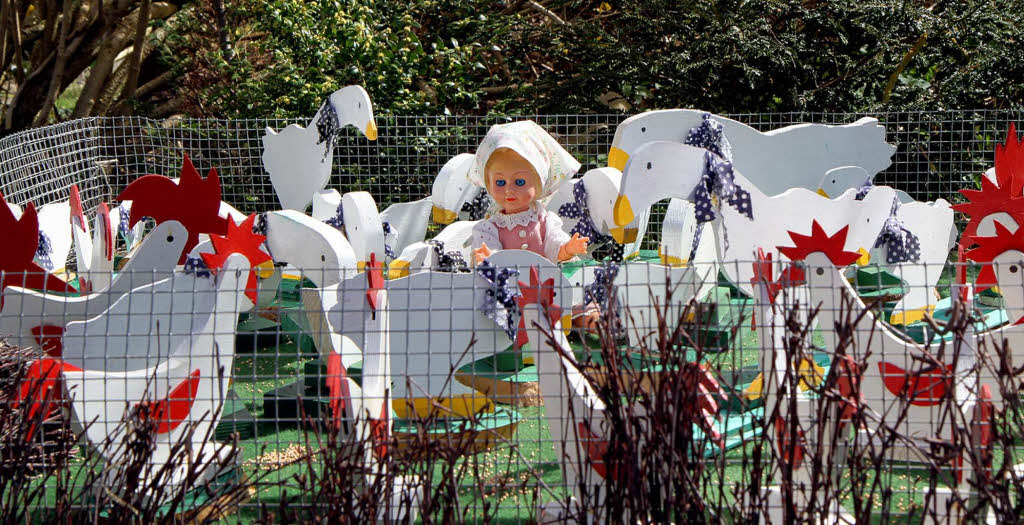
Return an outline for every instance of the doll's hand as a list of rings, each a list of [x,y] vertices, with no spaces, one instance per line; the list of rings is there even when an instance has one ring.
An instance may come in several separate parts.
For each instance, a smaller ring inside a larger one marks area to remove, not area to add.
[[[479,248],[474,251],[474,255],[476,264],[479,264],[487,258],[494,252],[487,247],[486,243],[482,243],[480,248]]]
[[[562,246],[559,251],[559,262],[565,261],[577,255],[585,253],[589,241],[589,237],[582,237],[576,232],[571,239],[564,244]]]

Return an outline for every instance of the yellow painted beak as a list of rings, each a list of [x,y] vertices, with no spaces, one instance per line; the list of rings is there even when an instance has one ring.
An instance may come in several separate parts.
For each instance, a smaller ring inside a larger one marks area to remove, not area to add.
[[[457,212],[445,209],[434,205],[432,208],[432,218],[435,223],[446,225],[450,224],[456,220],[458,215]]]
[[[638,235],[638,229],[636,228],[615,227],[610,230],[612,237],[620,244],[626,244],[635,242]]]
[[[830,200],[830,196],[827,193],[823,188],[818,188],[816,192],[818,194],[826,198],[829,198]]]
[[[564,335],[568,336],[568,335],[572,328],[572,313],[563,315],[560,321],[561,325]]]
[[[364,132],[369,141],[373,141],[377,140],[378,136],[378,129],[376,124],[374,120],[371,120],[368,124]]]
[[[396,279],[408,276],[410,273],[410,264],[408,261],[400,260],[393,260],[388,267],[388,279]]]
[[[858,248],[857,253],[861,254],[860,258],[856,261],[859,266],[864,266],[870,263],[871,258],[869,252],[863,248]]]
[[[357,271],[362,272],[364,271],[367,265],[367,261],[357,261]]]
[[[608,159],[608,166],[623,171],[630,156],[624,151],[614,146],[610,148]]]
[[[274,275],[275,269],[273,261],[269,260],[264,262],[256,266],[258,278],[262,279],[266,279]]]
[[[633,221],[635,217],[628,197],[624,195],[619,195],[616,200],[613,211],[613,218],[617,226],[625,226]]]

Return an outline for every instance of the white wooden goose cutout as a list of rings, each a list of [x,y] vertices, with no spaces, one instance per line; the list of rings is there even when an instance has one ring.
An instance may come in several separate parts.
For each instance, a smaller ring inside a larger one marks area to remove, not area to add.
[[[430,218],[431,202],[429,197],[406,203],[395,203],[378,214],[382,227],[385,222],[389,225],[383,241],[397,255],[411,244],[423,241]],[[347,234],[344,212],[339,223],[338,218],[339,207],[344,211],[343,197],[337,190],[327,189],[317,193],[313,198],[312,216],[316,219],[331,224],[336,227],[341,226]],[[371,213],[368,203],[364,198],[352,197],[348,200],[356,199],[357,213]],[[377,213],[375,203],[372,212]],[[365,192],[357,193],[370,195]]]
[[[290,264],[299,270],[303,276],[311,280],[318,288],[338,284],[351,273],[355,273],[357,264],[356,256],[350,243],[342,233],[334,228],[300,212],[289,210],[281,210],[267,213],[267,222],[266,245],[271,256],[275,262]]]
[[[445,253],[457,252],[468,265],[472,258],[472,230],[478,221],[457,221],[447,226],[430,241],[422,241],[406,246],[396,259],[389,264],[388,271],[389,279],[395,279],[407,276],[412,272],[431,270],[440,270],[439,266],[440,260],[432,240],[440,243]]]
[[[903,280],[907,289],[906,294],[896,303],[889,321],[893,324],[906,325],[919,321],[935,310],[937,301],[935,287],[942,273],[950,251],[955,243],[956,233],[952,208],[947,201],[940,199],[934,202],[913,202],[901,204],[896,215],[909,231],[918,237],[921,253],[919,262],[895,263],[888,263],[888,243],[874,250],[871,257],[889,271]]]
[[[765,195],[776,195],[789,189],[799,187],[816,190],[823,173],[840,166],[860,166],[873,175],[889,167],[896,148],[885,142],[885,130],[876,119],[866,117],[847,125],[797,124],[762,133],[740,122],[712,114],[713,119],[722,124],[725,136],[731,144],[734,164],[739,171],[749,175]],[[683,142],[689,130],[699,125],[706,112],[692,109],[673,109],[652,111],[633,116],[623,121],[617,128],[609,155],[609,166],[624,170],[628,160],[643,144],[654,141]],[[851,185],[841,190],[860,187]]]
[[[614,168],[594,168],[586,172],[581,178],[573,179],[559,189],[545,207],[550,211],[558,214],[562,205],[575,201],[574,190],[576,185],[583,184],[586,190],[586,203],[590,217],[599,233],[612,236],[616,242],[624,245],[623,256],[628,257],[638,252],[641,247],[649,220],[649,208],[638,214],[635,220],[624,226],[616,226],[613,217],[614,202],[618,194],[621,181],[621,172]],[[581,219],[562,215],[563,230],[569,233]],[[590,249],[595,248],[592,238]]]
[[[49,249],[45,256],[37,254],[35,260],[40,266],[51,273],[60,274],[66,271],[65,266],[73,244],[72,235],[72,228],[70,218],[71,209],[68,201],[48,203],[40,207],[38,212],[39,230],[47,239]]]
[[[278,133],[268,127],[263,138],[264,151],[262,156],[264,167],[269,174],[273,186],[284,209],[305,211],[315,193],[324,188],[330,178],[333,159],[333,140],[321,141],[320,124],[321,119],[330,120],[336,118],[337,122],[333,124],[330,133],[338,133],[342,127],[351,125],[362,131],[369,140],[377,140],[377,130],[370,97],[362,86],[351,85],[332,93],[305,128],[296,124],[289,125]]]
[[[109,308],[113,302],[129,291],[170,277],[187,239],[188,233],[178,221],[168,221],[155,228],[143,241],[136,253],[113,279],[109,287],[91,294],[77,297],[48,293],[16,287],[8,287],[3,294],[3,308],[0,312],[0,332],[11,344],[26,348],[35,347],[55,355],[60,355],[60,337],[67,323],[91,318],[100,314]]]
[[[174,485],[203,482],[221,473],[220,464],[229,463],[236,452],[232,447],[203,441],[216,426],[230,381],[234,352],[235,324],[243,303],[248,301],[244,291],[250,262],[243,256],[233,253],[214,277],[193,279],[195,295],[182,288],[157,290],[176,278],[137,289],[117,301],[107,312],[89,321],[69,323],[64,338],[67,354],[62,362],[64,380],[72,400],[76,423],[87,426],[85,432],[90,444],[110,461],[117,461],[124,450],[118,446],[127,431],[123,422],[128,408],[147,403],[157,426],[156,444],[150,459],[151,470],[142,474],[143,478],[155,476],[175,448],[185,444],[189,461],[208,465],[198,469],[199,480],[188,479],[185,466],[160,481]],[[169,323],[153,327],[150,319],[137,318],[135,302],[141,299],[156,308],[162,301],[168,309],[157,315]],[[151,327],[150,346],[140,341]],[[187,328],[186,333],[170,329],[170,323]],[[103,446],[110,440],[114,447]],[[155,340],[162,332],[163,340]]]
[[[849,225],[846,241],[846,249],[864,254],[859,263],[868,263],[867,251],[877,238],[891,207],[894,191],[886,186],[875,186],[863,200],[856,200],[856,190],[850,190],[834,200],[830,200],[810,190],[798,187],[771,197],[766,195],[740,172],[734,171],[736,185],[749,193],[753,221],[724,202],[711,223],[722,269],[730,280],[748,294],[752,294],[750,256],[759,247],[772,250],[775,261],[780,256],[774,247],[788,243],[788,231],[800,231],[816,219],[828,230],[833,231]],[[714,155],[705,150],[673,142],[653,142],[640,147],[630,160],[624,173],[620,193],[615,205],[614,215],[617,225],[629,224],[635,217],[634,210],[643,209],[658,201],[674,197],[693,202],[698,184],[702,181],[706,155]]]
[[[456,220],[464,204],[476,194],[478,188],[469,181],[468,173],[475,160],[475,155],[471,153],[462,153],[448,160],[443,166],[433,182],[431,196],[432,204],[432,215],[434,222],[445,225],[450,224]]]

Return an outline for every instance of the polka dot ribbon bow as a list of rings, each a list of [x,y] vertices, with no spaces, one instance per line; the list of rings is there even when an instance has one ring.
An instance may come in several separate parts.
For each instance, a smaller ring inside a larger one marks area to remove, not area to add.
[[[318,134],[318,139],[317,144],[327,142],[323,160],[327,159],[327,156],[333,149],[334,144],[339,134],[341,126],[337,111],[329,98],[328,98],[316,123]]]
[[[684,144],[706,149],[704,173],[695,195],[696,217],[698,224],[691,249],[690,259],[692,260],[701,239],[704,223],[712,221],[716,217],[714,209],[720,207],[722,199],[753,221],[753,215],[750,194],[735,184],[732,165],[732,154],[731,145],[724,133],[722,124],[711,118],[711,114],[704,113],[701,123],[688,131]],[[711,195],[716,195],[719,200],[713,200]]]
[[[587,203],[587,191],[585,185],[580,181],[575,184],[573,190],[574,202],[566,203],[559,207],[558,213],[562,218],[578,219],[577,224],[569,231],[570,235],[578,233],[582,237],[589,237],[591,246],[598,246],[613,245],[610,250],[606,250],[613,261],[621,262],[624,251],[622,246],[617,244],[611,235],[601,233],[594,222]]]
[[[875,249],[887,244],[887,263],[894,264],[919,261],[921,254],[919,238],[907,229],[897,215],[900,204],[898,198],[894,198],[889,218],[886,221],[875,243]]]
[[[468,272],[469,268],[463,256],[458,250],[454,250],[446,252],[444,249],[444,242],[435,239],[428,241],[438,258],[437,271],[456,273],[461,272]]]
[[[515,299],[519,294],[518,289],[515,285],[519,275],[519,271],[511,268],[496,268],[491,262],[483,261],[476,268],[476,272],[490,284],[490,288],[486,290],[482,307],[484,314],[502,328],[510,338],[515,339],[517,330],[518,307]]]

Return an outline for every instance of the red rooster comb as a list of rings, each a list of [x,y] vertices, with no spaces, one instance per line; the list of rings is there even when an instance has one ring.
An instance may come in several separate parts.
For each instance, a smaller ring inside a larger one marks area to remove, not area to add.
[[[1024,252],[1024,228],[1018,228],[1014,233],[997,221],[993,221],[997,235],[990,237],[974,237],[974,242],[979,246],[966,252],[965,257],[970,260],[984,264],[977,278],[976,283],[980,289],[998,284],[992,261],[1002,253],[1013,250]]]
[[[376,254],[371,252],[369,264],[366,269],[367,277],[367,287],[366,298],[369,305],[375,312],[378,309],[380,297],[379,292],[383,290],[384,286],[383,269],[383,265],[376,260]]]
[[[32,203],[27,204],[20,219],[15,218],[6,201],[0,193],[0,273],[0,294],[8,286],[14,286],[58,292],[71,292],[75,291],[70,285],[44,270],[34,262],[39,240],[37,213]]]
[[[88,221],[85,216],[79,190],[75,183],[69,188],[69,204],[71,212],[70,218],[72,226],[76,226],[82,231],[88,234],[90,230]]]
[[[822,226],[814,219],[810,236],[788,231],[789,236],[795,245],[794,247],[777,247],[778,251],[793,261],[803,261],[810,253],[821,252],[836,266],[845,266],[851,264],[860,258],[860,253],[845,251],[844,248],[849,228],[848,224],[831,236],[827,235]]]
[[[515,299],[521,312],[528,305],[540,305],[543,312],[547,313],[550,323],[554,326],[561,316],[560,306],[554,304],[554,298],[556,294],[554,288],[554,277],[540,282],[538,266],[530,266],[530,284],[519,281],[521,295]],[[527,340],[525,317],[521,316],[516,341],[516,348],[520,348]]]
[[[229,217],[227,221],[227,236],[222,236],[211,233],[210,237],[215,253],[201,253],[204,262],[214,273],[223,266],[229,256],[236,253],[244,255],[248,259],[251,268],[246,286],[246,294],[255,304],[257,288],[257,266],[272,259],[269,255],[259,248],[266,240],[265,236],[253,233],[252,229],[257,215],[251,214],[241,224],[237,225]]]
[[[219,215],[221,200],[221,187],[216,169],[211,169],[206,179],[202,179],[187,155],[185,154],[179,182],[175,184],[174,180],[158,175],[145,175],[134,181],[118,196],[118,200],[133,200],[129,222],[129,227],[133,226],[144,217],[151,217],[159,224],[169,220],[179,221],[187,230],[189,235],[178,263],[183,264],[187,255],[198,243],[198,236],[203,233],[225,235],[227,231],[227,220]]]
[[[977,228],[984,218],[995,213],[1004,212],[1012,216],[1018,224],[1024,223],[1024,198],[1021,193],[1024,188],[1024,143],[1018,138],[1015,125],[1011,124],[1004,144],[995,146],[995,184],[985,176],[981,176],[981,190],[965,189],[959,191],[969,202],[953,205],[953,210],[966,214],[970,219],[963,233],[964,242],[969,246],[977,242]]]

